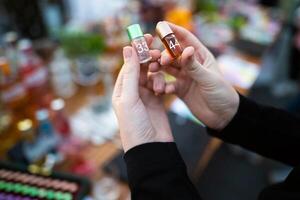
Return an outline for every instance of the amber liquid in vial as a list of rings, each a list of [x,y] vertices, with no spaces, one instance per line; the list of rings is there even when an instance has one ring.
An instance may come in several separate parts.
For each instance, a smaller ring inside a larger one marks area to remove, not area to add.
[[[150,56],[149,48],[144,37],[141,37],[133,39],[131,43],[132,45],[135,49],[139,58],[141,64],[146,63],[152,59],[151,54]]]
[[[162,39],[162,41],[165,47],[173,58],[178,58],[182,53],[182,49],[179,43],[174,34],[170,34],[166,36]]]
[[[156,27],[156,31],[165,47],[171,56],[175,59],[179,57],[182,53],[182,49],[173,31],[170,27],[167,22],[163,21],[161,21],[157,23]]]

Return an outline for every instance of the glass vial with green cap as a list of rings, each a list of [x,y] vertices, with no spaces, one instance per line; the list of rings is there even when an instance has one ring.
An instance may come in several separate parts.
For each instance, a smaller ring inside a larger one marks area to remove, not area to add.
[[[127,27],[127,32],[132,45],[136,50],[138,56],[141,64],[146,63],[152,59],[151,54],[150,56],[149,48],[147,44],[146,40],[139,24],[134,24]]]

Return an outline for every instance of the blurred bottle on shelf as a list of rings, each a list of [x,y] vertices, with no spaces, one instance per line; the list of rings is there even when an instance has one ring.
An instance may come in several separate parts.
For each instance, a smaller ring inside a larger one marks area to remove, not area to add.
[[[28,119],[23,119],[17,123],[17,127],[20,135],[21,140],[22,140],[29,145],[31,145],[34,141],[36,136],[35,135],[35,131],[34,129],[32,120]]]
[[[1,91],[0,95],[1,101],[2,101],[4,105],[13,110],[16,110],[21,107],[26,103],[27,97],[26,89],[17,75],[13,73],[12,69],[8,62],[8,60],[4,57],[0,57],[0,91]]]
[[[1,102],[0,103],[0,136],[2,136],[6,131],[7,133],[8,128],[11,126],[12,122],[12,116],[10,112],[6,110]]]
[[[51,78],[52,86],[55,94],[63,98],[68,98],[74,95],[76,91],[76,87],[72,79],[71,64],[71,63],[64,53],[63,50],[60,49],[55,52],[54,57],[51,63],[50,64],[50,69],[52,77]]]
[[[59,134],[64,138],[68,138],[69,137],[71,133],[71,129],[68,118],[67,117],[64,111],[65,103],[63,99],[56,99],[51,102],[51,109],[53,112],[53,124],[56,131]]]
[[[35,142],[36,136],[36,130],[33,125],[33,121],[29,119],[23,119],[18,122],[17,125],[18,132],[20,136],[19,141],[17,141],[15,145],[8,153],[9,158],[14,161],[17,162],[21,162],[28,163],[28,160],[26,154],[26,149],[30,149]]]
[[[36,111],[37,129],[37,133],[34,142],[29,145],[24,145],[24,153],[26,157],[27,160],[31,163],[35,162],[43,158],[50,151],[55,149],[59,142],[59,138],[57,134],[55,134],[55,131],[52,123],[50,119],[49,112],[47,109],[41,109]]]
[[[74,162],[72,166],[70,167],[70,171],[75,174],[92,178],[95,173],[96,173],[97,169],[97,168],[93,160],[88,159],[81,153],[77,153],[75,157],[74,158]]]
[[[4,106],[0,101],[0,138],[1,142],[0,149],[0,156],[2,157],[6,152],[13,144],[13,139],[11,139],[12,133],[14,132],[13,123],[13,116],[11,112],[4,108]]]
[[[16,32],[9,32],[5,34],[4,39],[4,45],[5,55],[8,60],[11,67],[11,70],[13,74],[17,74],[18,72],[18,51],[17,46],[18,36]]]
[[[49,115],[49,111],[45,109],[41,109],[36,112],[36,117],[38,124],[38,132],[39,136],[44,137],[52,137],[50,136],[54,135],[54,128],[52,122],[50,120]]]
[[[48,88],[48,71],[39,57],[35,54],[31,41],[26,39],[21,39],[18,44],[19,54],[19,73],[24,85],[26,88],[28,92],[30,99],[31,103],[33,103],[42,104],[43,98],[49,91]]]
[[[99,64],[98,59],[96,56],[90,55],[85,55],[77,58],[76,57],[75,64],[75,82],[83,86],[91,86],[95,85],[100,81],[101,75],[100,71],[99,70]]]
[[[111,101],[114,84],[114,79],[113,74],[114,70],[116,70],[122,61],[121,62],[120,56],[115,54],[109,53],[105,53],[100,56],[99,61],[99,68],[102,75],[101,80],[104,86],[104,92],[101,96],[97,96],[94,102],[92,107],[94,112],[99,113],[107,111],[111,108]]]

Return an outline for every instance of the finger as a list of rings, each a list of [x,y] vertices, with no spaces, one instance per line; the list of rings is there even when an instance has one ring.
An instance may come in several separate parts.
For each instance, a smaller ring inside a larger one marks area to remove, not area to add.
[[[178,78],[180,74],[180,70],[171,66],[164,66],[163,65],[162,70],[173,76],[177,78],[177,76]]]
[[[150,64],[144,63],[146,64],[142,64],[140,70],[140,75],[139,82],[140,86],[145,86],[148,80],[148,65]]]
[[[199,43],[199,41],[195,35],[186,29],[180,26],[174,24],[170,22],[167,22],[170,27],[176,36],[176,37],[181,45],[184,47],[195,44]]]
[[[169,54],[167,50],[164,50],[161,54],[160,64],[163,66],[166,65],[171,65],[173,62],[174,58]]]
[[[164,74],[161,72],[157,72],[159,73],[154,73],[150,74],[150,77],[149,77],[153,82],[153,88],[152,88],[155,94],[160,94],[164,93],[165,89],[165,83],[166,85],[164,78]]]
[[[114,87],[113,96],[112,94],[113,100],[116,100],[120,98],[121,96],[122,90],[122,86],[123,78],[122,73],[119,73]]]
[[[149,79],[146,84],[146,86],[149,90],[153,91],[153,80],[151,79]]]
[[[152,35],[147,33],[148,34],[144,34],[144,36],[146,40],[148,46],[151,47],[153,40],[154,39]]]
[[[177,61],[180,60],[180,56],[178,59],[174,59],[168,52],[169,51],[165,50],[161,53],[160,63],[162,66],[166,66],[167,65],[172,66],[176,68],[180,68],[180,63]]]
[[[149,51],[152,58],[151,61],[154,62],[152,61],[156,61],[161,57],[161,53],[160,50],[154,49],[155,50],[151,50]]]
[[[181,58],[181,64],[187,71],[194,80],[198,80],[200,79],[207,74],[207,71],[203,66],[196,58],[195,53],[195,49],[192,47],[187,47],[183,52]]]
[[[155,73],[153,72],[158,72],[160,69],[160,64],[157,62],[153,62],[149,64],[149,71]]]
[[[121,88],[122,86],[121,92],[122,90],[121,96],[128,100],[134,98],[138,98],[138,89],[139,83],[140,67],[139,60],[136,52],[132,47],[128,46],[123,48],[123,51],[124,63],[120,73],[121,73],[122,79]]]
[[[177,83],[178,82],[170,82],[172,83],[167,83],[165,87],[165,94],[176,94],[177,90],[176,92],[177,86],[176,87]]]

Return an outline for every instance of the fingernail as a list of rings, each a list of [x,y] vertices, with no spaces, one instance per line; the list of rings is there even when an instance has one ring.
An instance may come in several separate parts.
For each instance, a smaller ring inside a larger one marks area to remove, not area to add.
[[[132,48],[130,47],[124,47],[123,49],[123,53],[124,59],[125,61],[131,58],[132,54]]]

